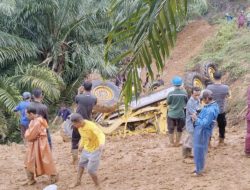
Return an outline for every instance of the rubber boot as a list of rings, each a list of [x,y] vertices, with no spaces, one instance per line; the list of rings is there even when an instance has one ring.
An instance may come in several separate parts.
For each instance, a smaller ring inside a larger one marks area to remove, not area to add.
[[[80,167],[79,166],[78,170],[76,182],[70,186],[70,188],[74,188],[80,185],[81,185],[81,180],[84,170],[84,168]]]
[[[224,138],[219,138],[219,146],[221,146],[225,145],[224,140]]]
[[[192,148],[188,148],[188,156],[189,158],[193,158],[192,152]]]
[[[169,139],[171,147],[172,146],[174,146],[174,134],[169,134]]]
[[[71,150],[72,160],[72,164],[75,165],[77,164],[78,158],[78,149],[73,149]]]
[[[36,183],[36,180],[34,178],[34,174],[26,169],[27,181],[22,184],[23,185],[32,185]]]
[[[184,159],[188,158],[188,148],[183,146],[182,150],[182,154]]]
[[[180,142],[182,134],[181,132],[177,132],[176,135],[176,139],[175,146],[177,147],[181,146]]]

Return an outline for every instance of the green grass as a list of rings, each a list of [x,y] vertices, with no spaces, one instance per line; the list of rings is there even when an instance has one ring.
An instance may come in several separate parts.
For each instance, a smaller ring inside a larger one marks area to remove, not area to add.
[[[220,22],[218,31],[215,36],[206,42],[202,51],[201,54],[196,57],[190,62],[188,67],[194,67],[196,64],[204,62],[207,60],[211,60],[218,64],[220,70],[230,73],[229,74],[231,82],[241,77],[246,73],[250,71],[250,31],[246,29],[240,30],[236,27],[236,23],[232,23],[230,24],[222,21]]]
[[[230,85],[230,89],[232,93],[232,98],[228,102],[228,106],[229,118],[232,120],[238,120],[237,115],[246,105],[246,93],[250,80],[249,74],[250,72],[250,30],[244,29],[238,30],[236,23],[229,24],[223,21],[219,21],[218,30],[214,37],[207,41],[204,46],[202,52],[198,56],[194,57],[188,65],[187,69],[191,69],[195,67],[195,65],[199,64],[208,60],[211,60],[218,64],[219,70],[220,70],[227,74],[225,83]]]

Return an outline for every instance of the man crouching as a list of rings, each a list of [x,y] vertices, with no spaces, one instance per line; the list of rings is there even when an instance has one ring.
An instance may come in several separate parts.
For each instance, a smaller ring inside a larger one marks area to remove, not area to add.
[[[37,108],[34,106],[29,105],[31,106],[28,106],[26,112],[28,117],[30,121],[29,126],[25,133],[25,138],[27,142],[27,148],[25,162],[25,167],[27,175],[28,180],[22,185],[31,185],[37,182],[35,180],[34,176],[38,177],[45,174],[46,175],[50,176],[50,183],[55,183],[57,180],[57,174],[55,165],[53,161],[51,150],[48,142],[46,129],[48,128],[48,125],[46,120],[40,116],[36,114]]]
[[[80,157],[78,171],[76,183],[71,186],[71,188],[78,186],[81,184],[81,179],[85,168],[87,171],[90,175],[94,183],[97,187],[99,186],[99,182],[97,176],[97,172],[100,161],[101,154],[103,150],[105,141],[105,136],[103,132],[98,127],[95,123],[91,122],[92,121],[84,120],[83,118],[80,114],[76,113],[75,113],[71,115],[71,120],[73,124],[73,126],[77,128],[81,137],[81,139],[79,143],[79,148],[81,151],[81,155]]]

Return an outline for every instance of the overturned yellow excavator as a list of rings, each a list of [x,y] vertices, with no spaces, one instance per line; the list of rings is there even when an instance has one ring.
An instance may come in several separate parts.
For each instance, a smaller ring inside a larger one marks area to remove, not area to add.
[[[167,121],[166,123],[167,109],[166,99],[169,92],[173,90],[173,87],[162,87],[154,91],[140,97],[136,100],[131,101],[129,108],[125,113],[125,105],[119,105],[119,100],[120,90],[111,82],[93,81],[92,93],[96,96],[98,101],[98,105],[94,108],[95,112],[94,117],[95,120],[99,125],[105,134],[114,135],[126,135],[146,133],[167,133]],[[203,89],[207,86],[206,85],[213,82],[213,73],[217,70],[217,66],[213,62],[209,61],[200,65],[187,73],[184,78],[184,87],[189,93],[193,86],[197,86]]]

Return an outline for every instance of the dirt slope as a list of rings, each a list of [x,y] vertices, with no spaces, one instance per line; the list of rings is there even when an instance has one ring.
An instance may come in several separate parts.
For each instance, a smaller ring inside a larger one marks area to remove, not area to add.
[[[212,36],[215,30],[215,27],[210,25],[205,21],[203,20],[199,20],[201,21],[196,21],[191,23],[184,28],[178,35],[176,46],[171,54],[170,58],[169,59],[166,63],[163,74],[163,78],[168,87],[170,85],[172,84],[170,82],[174,75],[184,76],[186,65],[191,58],[199,53],[207,39]]]
[[[249,177],[250,169],[250,159],[245,157],[243,151],[245,130],[243,127],[237,128],[229,128],[226,142],[227,146],[220,148],[210,150],[208,155],[206,173],[204,177],[192,177],[190,173],[194,170],[194,165],[183,162],[181,154],[181,148],[170,148],[167,144],[167,137],[163,135],[161,136],[153,134],[149,135],[128,137],[124,139],[120,138],[107,139],[107,143],[105,151],[103,155],[99,173],[100,179],[102,182],[103,190],[159,190],[157,189],[168,190],[246,190],[250,189],[250,181]],[[31,187],[23,187],[19,184],[25,179],[25,173],[23,167],[23,158],[22,145],[13,144],[12,146],[1,146],[0,153],[0,189],[5,190],[9,189],[14,190],[40,190],[46,186],[47,178],[43,177],[38,178],[38,183]],[[59,190],[69,190],[68,185],[72,183],[76,173],[70,164],[70,144],[62,142],[58,134],[53,135],[54,145],[54,155],[60,175],[60,181],[58,182]],[[95,189],[89,177],[86,173],[83,177],[83,183],[81,187],[75,188],[76,190],[85,189]],[[215,138],[213,138],[213,146],[217,145],[217,128]]]

